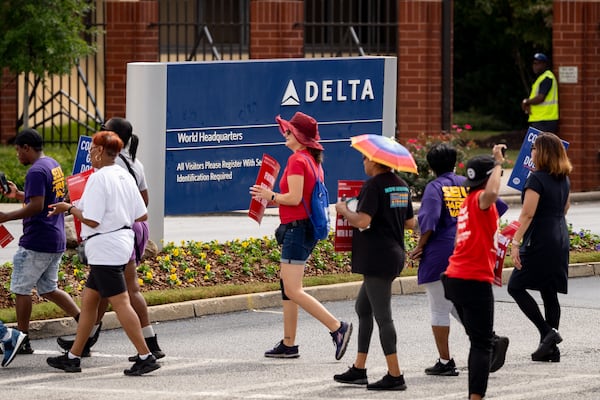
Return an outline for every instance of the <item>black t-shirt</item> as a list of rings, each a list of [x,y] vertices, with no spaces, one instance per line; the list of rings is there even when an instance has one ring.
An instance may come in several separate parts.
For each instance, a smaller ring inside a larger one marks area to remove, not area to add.
[[[353,229],[352,256],[352,272],[361,274],[385,277],[394,277],[399,275],[404,265],[405,258],[404,243],[404,226],[405,220],[414,217],[409,187],[404,181],[392,172],[386,172],[375,176],[366,181],[361,189],[358,199],[357,212],[364,212],[372,217],[370,227],[364,230]]]

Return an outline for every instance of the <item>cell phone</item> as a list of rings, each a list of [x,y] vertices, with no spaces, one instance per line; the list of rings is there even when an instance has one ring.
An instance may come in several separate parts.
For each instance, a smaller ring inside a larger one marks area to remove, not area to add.
[[[5,194],[7,194],[11,192],[10,187],[8,184],[7,178],[3,172],[0,172],[0,184],[4,193]]]
[[[502,140],[497,144],[503,144],[507,147],[502,148],[501,151],[503,157],[505,157],[507,148],[508,147],[506,141]]]

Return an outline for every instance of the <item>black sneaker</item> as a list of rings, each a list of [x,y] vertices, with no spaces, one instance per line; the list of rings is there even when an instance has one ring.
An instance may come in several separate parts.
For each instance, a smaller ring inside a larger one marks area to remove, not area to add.
[[[162,358],[165,357],[165,354],[161,349],[158,344],[157,340],[157,336],[156,333],[153,337],[145,338],[145,341],[149,349],[154,356],[157,360]],[[137,355],[131,356],[127,359],[131,362],[135,362],[139,359],[139,355],[135,354]]]
[[[332,337],[334,344],[336,348],[335,357],[336,360],[340,360],[345,353],[349,340],[351,336],[353,327],[351,323],[349,324],[341,320],[340,328],[334,332],[330,333]]]
[[[272,349],[267,351],[264,353],[265,357],[272,358],[298,358],[299,356],[298,345],[291,346],[287,346],[283,344],[283,339]]]
[[[380,380],[372,384],[367,384],[367,390],[382,390],[399,391],[406,390],[407,387],[405,383],[403,375],[401,375],[398,377],[393,377],[388,373]]]
[[[31,346],[29,338],[29,336],[27,336],[22,342],[22,343],[19,349],[18,350],[17,354],[32,354],[35,352],[34,351]]]
[[[341,383],[363,385],[368,384],[367,375],[367,370],[363,369],[357,368],[353,365],[345,372],[341,374],[334,375],[333,379],[337,382]]]
[[[156,360],[156,359],[153,355],[149,355],[145,360],[141,360],[138,356],[138,359],[133,365],[130,369],[125,369],[124,374],[128,376],[140,376],[144,374],[148,373],[160,368],[160,364]]]
[[[450,359],[445,365],[438,359],[436,363],[433,367],[426,368],[424,372],[428,375],[447,376],[458,376],[459,372],[456,367],[454,360]]]
[[[100,322],[98,328],[93,336],[88,338],[85,345],[82,353],[82,357],[91,357],[91,348],[98,340],[102,325],[102,322]],[[74,339],[66,339],[62,337],[57,337],[57,343],[62,349],[69,352],[74,342]]]
[[[80,358],[69,359],[67,353],[57,357],[51,357],[47,358],[47,363],[52,367],[63,370],[70,373],[77,372],[81,372],[80,362]]]
[[[502,337],[494,334],[493,341],[493,347],[492,356],[490,360],[490,372],[495,372],[501,368],[504,364],[508,346],[509,344],[509,339],[506,337]]]

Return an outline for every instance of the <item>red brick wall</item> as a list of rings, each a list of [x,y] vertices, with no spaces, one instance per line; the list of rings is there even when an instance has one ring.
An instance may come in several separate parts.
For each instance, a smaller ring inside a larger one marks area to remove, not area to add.
[[[397,98],[397,124],[399,137],[403,139],[414,136],[422,132],[431,133],[440,133],[442,125],[442,65],[441,61],[442,43],[442,0],[398,0],[398,65]]]
[[[282,58],[300,58],[304,57],[303,46],[304,41],[302,24],[304,21],[304,5],[302,0],[251,0],[250,5],[250,58],[255,59]]]
[[[0,72],[0,143],[5,144],[16,135],[17,123],[17,77],[6,69]]]
[[[553,6],[553,69],[559,80],[560,136],[571,143],[567,152],[574,167],[571,177],[573,191],[600,190],[600,113],[598,109],[600,105],[600,0],[587,0],[577,1],[555,0]],[[561,83],[559,73],[559,67],[578,67],[578,83]]]
[[[106,98],[105,105],[106,119],[115,116],[125,116],[126,106],[126,71],[128,62],[159,61],[159,38],[157,25],[150,26],[150,24],[159,22],[158,1],[130,1],[106,0],[106,43],[106,81],[105,94]]]

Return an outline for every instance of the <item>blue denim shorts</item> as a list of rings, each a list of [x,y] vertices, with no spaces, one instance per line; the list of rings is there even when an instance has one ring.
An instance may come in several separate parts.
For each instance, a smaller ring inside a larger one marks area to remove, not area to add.
[[[13,258],[13,269],[10,288],[11,292],[20,295],[30,295],[34,286],[37,290],[37,293],[41,295],[52,292],[57,289],[58,270],[63,253],[46,253],[29,250],[20,246]]]
[[[314,238],[313,229],[310,224],[310,220],[303,220],[288,224],[287,223],[283,239],[281,257],[281,263],[304,265],[311,254],[318,240]]]

